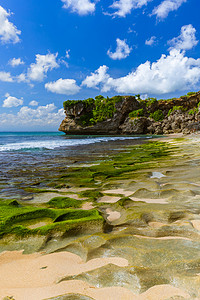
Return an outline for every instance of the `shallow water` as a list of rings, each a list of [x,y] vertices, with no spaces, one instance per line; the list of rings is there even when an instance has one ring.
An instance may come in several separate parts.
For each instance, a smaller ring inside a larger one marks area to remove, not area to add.
[[[134,136],[130,137],[120,136],[67,136],[62,133],[52,132],[36,132],[0,133],[0,197],[12,197],[20,199],[28,195],[21,189],[24,187],[42,181],[48,177],[54,177],[58,175],[60,171],[75,163],[87,162],[102,158],[117,151],[124,146],[132,145],[150,137],[139,137]]]

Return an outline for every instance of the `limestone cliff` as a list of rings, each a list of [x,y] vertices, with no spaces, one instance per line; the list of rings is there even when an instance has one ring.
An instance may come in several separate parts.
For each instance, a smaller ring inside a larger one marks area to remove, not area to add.
[[[188,95],[177,98],[165,100],[156,100],[155,98],[151,98],[144,100],[134,96],[116,96],[112,98],[106,98],[99,96],[94,99],[90,99],[81,101],[68,101],[64,102],[66,117],[62,122],[59,129],[67,134],[75,134],[86,135],[90,134],[97,135],[134,134],[165,134],[182,132],[184,133],[188,133],[200,130],[200,92],[195,93],[188,93]]]

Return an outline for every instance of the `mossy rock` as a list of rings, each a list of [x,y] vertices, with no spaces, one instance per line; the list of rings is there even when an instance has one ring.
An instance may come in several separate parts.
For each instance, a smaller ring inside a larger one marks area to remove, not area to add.
[[[98,211],[95,209],[91,209],[93,210],[69,210],[65,213],[57,217],[54,221],[54,223],[57,222],[68,221],[73,220],[82,219],[86,218],[91,219],[94,217],[98,217],[100,216]]]
[[[80,197],[84,197],[94,201],[103,196],[103,194],[98,190],[86,190],[82,192],[79,194]]]
[[[57,208],[61,209],[66,208],[80,208],[85,201],[78,200],[68,197],[55,197],[51,199],[47,204],[50,208]]]

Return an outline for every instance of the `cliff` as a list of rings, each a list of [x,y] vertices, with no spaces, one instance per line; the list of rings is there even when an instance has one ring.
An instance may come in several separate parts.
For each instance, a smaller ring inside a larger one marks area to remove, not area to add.
[[[70,100],[64,102],[64,106],[66,117],[62,122],[58,130],[65,132],[66,134],[85,135],[91,134],[96,135],[136,134],[162,134],[179,133],[181,132],[187,134],[195,131],[200,130],[200,92],[189,93],[185,96],[166,100],[157,100],[154,98],[149,98],[146,100],[141,100],[139,96],[116,96],[112,98],[105,98],[102,96],[98,96],[94,99],[90,98],[86,100],[80,100],[76,101]]]

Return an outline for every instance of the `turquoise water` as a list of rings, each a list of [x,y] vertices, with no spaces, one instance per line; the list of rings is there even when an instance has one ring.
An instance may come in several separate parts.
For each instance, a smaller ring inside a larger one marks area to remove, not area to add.
[[[121,140],[131,140],[138,139],[141,137],[108,136],[68,136],[62,133],[58,132],[0,132],[0,152],[21,151],[25,151],[46,150],[50,150],[57,149],[61,147],[64,148],[68,148],[73,146],[86,145],[104,142],[114,141]]]

